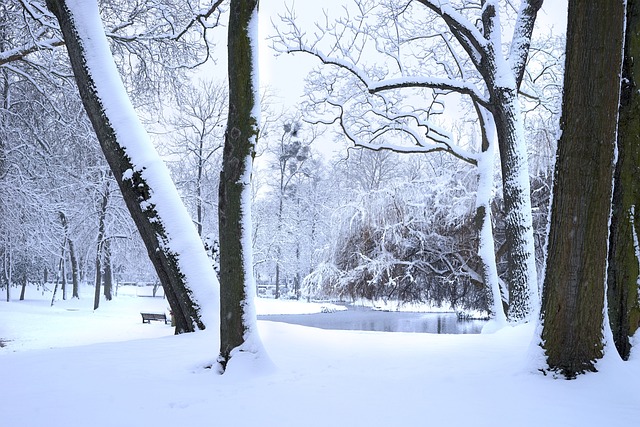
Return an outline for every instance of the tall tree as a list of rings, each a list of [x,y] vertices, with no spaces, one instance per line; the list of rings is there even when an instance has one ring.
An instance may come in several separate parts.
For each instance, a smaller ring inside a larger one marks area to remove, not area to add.
[[[640,302],[638,298],[638,289],[640,285],[640,250],[638,237],[640,233],[640,222],[637,218],[640,214],[640,172],[640,96],[638,92],[640,76],[640,62],[633,58],[640,58],[640,3],[636,0],[627,0],[627,15],[619,117],[618,126],[618,158],[615,173],[609,254],[607,292],[609,317],[615,344],[621,357],[626,360],[630,354],[631,345],[629,339],[640,327]]]
[[[542,321],[542,347],[545,352],[549,369],[571,379],[582,373],[596,370],[595,362],[603,356],[603,338],[608,229],[611,207],[612,185],[620,86],[624,23],[624,0],[603,0],[586,2],[579,0],[569,0],[563,107],[561,123],[562,135],[558,143],[548,251],[548,260],[544,282]]]
[[[322,99],[315,92],[312,97],[327,104],[347,137],[357,145],[377,150],[386,149],[402,152],[447,152],[474,165],[480,165],[479,173],[489,174],[479,178],[482,188],[478,203],[481,244],[481,259],[486,263],[482,275],[497,306],[501,310],[495,260],[489,260],[494,244],[489,234],[491,221],[488,209],[490,194],[486,189],[492,178],[493,169],[487,157],[493,155],[493,138],[482,138],[487,144],[475,153],[456,143],[450,133],[433,123],[433,117],[442,107],[441,95],[453,92],[469,98],[475,106],[485,136],[497,135],[496,145],[500,153],[505,215],[509,320],[524,321],[538,311],[539,299],[531,207],[527,151],[518,93],[522,83],[537,12],[542,7],[543,0],[524,0],[520,2],[508,49],[504,47],[502,17],[508,13],[497,0],[472,1],[446,2],[435,0],[405,1],[401,2],[354,0],[354,14],[326,25],[309,40],[307,33],[297,26],[292,14],[281,19],[289,26],[275,37],[278,49],[284,52],[306,52],[339,69],[325,84],[337,93]],[[372,51],[382,55],[380,62],[366,63]],[[346,76],[352,89],[338,88],[337,82]],[[426,99],[424,105],[415,106],[415,99]],[[411,103],[403,104],[402,98],[411,99]]]
[[[96,2],[75,0],[47,0],[47,5],[59,22],[81,97],[109,165],[131,215],[146,246],[148,254],[163,286],[176,322],[176,333],[204,329],[207,323],[215,327],[216,319],[210,313],[207,322],[203,320],[202,304],[216,304],[214,295],[217,280],[205,253],[204,248],[171,180],[167,168],[159,157],[129,100],[110,52]]]
[[[220,291],[220,354],[219,361],[224,371],[235,350],[256,353],[259,349],[259,339],[257,334],[255,310],[253,304],[255,289],[251,235],[251,179],[256,146],[259,130],[259,119],[260,105],[258,73],[258,0],[231,0],[229,8],[228,53],[229,109],[219,189]]]

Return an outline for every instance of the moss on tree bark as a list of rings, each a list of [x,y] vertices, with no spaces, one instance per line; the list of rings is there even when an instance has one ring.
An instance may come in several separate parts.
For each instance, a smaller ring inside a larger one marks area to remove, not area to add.
[[[578,0],[569,0],[569,6],[563,111],[561,122],[562,135],[558,144],[548,252],[548,261],[544,283],[542,345],[546,355],[549,369],[571,379],[583,372],[596,370],[595,362],[603,356],[603,332],[608,230],[612,184],[617,112],[619,101],[619,75],[622,58],[624,11],[623,0],[604,0],[585,2]]]
[[[640,326],[640,305],[638,299],[638,291],[640,272],[636,244],[640,229],[638,218],[640,210],[640,99],[637,78],[640,74],[640,62],[633,58],[640,58],[640,7],[637,0],[627,0],[627,22],[626,26],[624,56],[618,130],[618,162],[616,166],[611,226],[607,295],[608,301],[609,318],[616,347],[621,357],[625,360],[629,358],[631,346],[629,337],[633,335]]]

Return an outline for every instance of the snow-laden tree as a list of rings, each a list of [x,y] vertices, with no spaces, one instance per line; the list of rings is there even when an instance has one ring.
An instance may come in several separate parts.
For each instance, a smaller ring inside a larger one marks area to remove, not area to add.
[[[447,152],[478,167],[479,189],[477,203],[481,241],[479,253],[484,261],[483,275],[495,301],[500,300],[491,233],[490,205],[493,171],[493,151],[496,144],[500,153],[507,239],[508,275],[508,317],[514,321],[527,319],[538,310],[538,290],[531,211],[528,161],[518,91],[522,82],[536,16],[543,0],[524,0],[514,13],[511,3],[494,0],[445,2],[428,0],[394,2],[379,0],[354,0],[354,8],[345,8],[344,16],[335,20],[328,18],[311,32],[299,26],[293,13],[284,16],[274,39],[276,49],[282,52],[305,52],[334,67],[334,72],[316,75],[328,92],[310,94],[322,121],[338,121],[345,135],[356,145],[378,150],[389,149],[401,152]],[[481,147],[471,148],[463,141],[457,141],[433,119],[442,111],[444,97],[452,92],[468,99],[474,107],[483,135]],[[511,37],[505,36],[510,27]]]
[[[275,229],[272,235],[273,242],[271,250],[275,267],[274,283],[275,287],[275,298],[280,298],[281,273],[285,258],[290,258],[291,254],[284,255],[286,243],[293,243],[298,249],[294,259],[299,259],[300,230],[296,226],[294,219],[302,220],[304,213],[299,211],[295,212],[301,201],[299,192],[304,190],[301,186],[305,177],[310,177],[314,162],[312,158],[311,145],[316,136],[313,129],[303,129],[303,123],[299,117],[290,117],[284,116],[282,120],[282,131],[278,140],[268,140],[266,154],[272,158],[271,168],[275,182],[271,184],[276,203],[275,212]],[[300,278],[300,271],[295,271],[294,276]]]
[[[163,286],[175,320],[177,333],[216,326],[215,307],[217,280],[205,253],[204,248],[171,180],[167,168],[159,157],[129,100],[110,52],[97,4],[92,2],[49,0],[46,4],[55,15],[60,26],[82,100],[112,172],[131,215],[147,248],[148,253]]]
[[[260,126],[260,101],[258,67],[258,0],[231,0],[229,8],[228,52],[229,107],[220,179],[218,212],[219,217],[220,271],[220,350],[219,361],[222,371],[226,370],[229,363],[241,354],[259,356],[263,351],[257,329],[257,320],[253,301],[256,293],[253,265],[251,212],[253,163]]]
[[[596,362],[603,357],[605,341],[604,330],[609,328],[604,315],[608,242],[614,169],[625,15],[625,0],[606,0],[586,2],[578,0],[570,0],[568,14],[566,66],[561,126],[562,132],[558,145],[550,223],[547,266],[545,272],[542,311],[541,346],[545,354],[548,369],[570,379],[580,374],[596,370]]]
[[[305,278],[304,294],[312,296],[320,295],[350,299],[364,298],[376,301],[425,302],[457,308],[487,309],[487,296],[477,271],[476,238],[473,230],[475,175],[471,167],[458,167],[456,174],[446,174],[432,162],[442,159],[441,155],[411,160],[396,153],[351,150],[350,155],[336,171],[342,183],[340,189],[342,194],[349,196],[333,209],[332,236],[331,243],[321,265]],[[364,170],[372,171],[368,176],[358,173]]]

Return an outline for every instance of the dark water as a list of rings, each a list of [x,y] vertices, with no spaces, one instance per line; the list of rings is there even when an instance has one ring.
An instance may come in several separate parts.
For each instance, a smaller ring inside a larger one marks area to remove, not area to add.
[[[431,313],[391,312],[377,311],[365,309],[348,309],[350,310],[327,313],[292,315],[269,315],[257,316],[261,320],[267,320],[294,324],[325,329],[372,331],[394,332],[408,332],[446,334],[478,334],[486,322],[482,320],[458,320],[456,313]]]

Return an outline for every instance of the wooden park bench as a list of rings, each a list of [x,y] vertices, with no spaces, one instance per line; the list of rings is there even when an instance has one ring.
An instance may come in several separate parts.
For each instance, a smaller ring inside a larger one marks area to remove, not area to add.
[[[165,313],[145,313],[141,312],[142,320],[143,324],[146,323],[150,323],[152,320],[157,321],[164,321],[165,324],[169,324]]]

